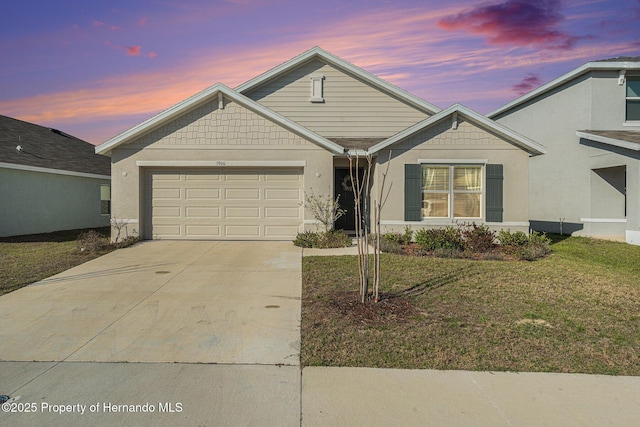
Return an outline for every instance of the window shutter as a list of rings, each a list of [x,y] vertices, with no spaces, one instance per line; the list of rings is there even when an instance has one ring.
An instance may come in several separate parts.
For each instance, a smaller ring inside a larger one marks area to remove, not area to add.
[[[486,164],[486,222],[503,222],[503,164]]]
[[[404,221],[421,221],[422,187],[421,183],[422,175],[422,166],[419,164],[405,164],[405,184],[404,189],[405,193],[404,198]]]

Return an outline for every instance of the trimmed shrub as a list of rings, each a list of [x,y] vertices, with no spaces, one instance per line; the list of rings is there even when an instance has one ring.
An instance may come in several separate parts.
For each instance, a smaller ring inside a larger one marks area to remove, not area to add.
[[[316,232],[306,231],[302,233],[298,233],[296,237],[293,241],[293,245],[304,248],[310,248],[317,247],[320,240],[320,235]]]
[[[408,244],[412,242],[414,233],[410,226],[406,225],[408,226],[405,226],[404,230],[401,236],[401,244]]]
[[[522,232],[515,232],[515,233],[500,231],[498,238],[505,252],[513,254],[519,260],[533,261],[541,258],[551,252],[551,240],[544,234],[533,232],[528,236]]]
[[[404,250],[402,244],[397,241],[389,240],[383,236],[380,242],[380,248],[382,252],[396,254],[404,254]]]
[[[432,251],[441,248],[441,249],[456,250],[460,251],[464,249],[462,236],[459,229],[449,226],[442,229],[421,229],[415,232],[415,241],[420,248]]]
[[[350,236],[345,233],[341,230],[333,230],[320,234],[317,248],[331,248],[350,247],[352,244],[352,240]]]
[[[110,245],[109,239],[103,235],[94,230],[89,230],[83,232],[79,234],[77,240],[76,240],[78,248],[81,252],[85,251],[92,252],[98,252],[102,251],[107,250]]]
[[[390,232],[382,234],[382,237],[381,245],[383,244],[382,242],[388,242],[395,243],[399,245],[403,244],[403,239],[401,234],[399,233]],[[375,237],[374,240],[375,242]]]
[[[499,243],[503,246],[507,246],[518,247],[525,246],[529,241],[529,237],[524,232],[520,231],[512,232],[509,230],[500,230],[497,237]]]
[[[494,231],[490,230],[488,226],[484,225],[477,225],[475,222],[471,224],[465,224],[460,226],[460,233],[464,242],[464,249],[473,253],[484,253],[493,249],[495,245],[496,235]]]
[[[130,236],[118,242],[115,242],[110,245],[116,249],[120,249],[128,247],[133,245],[139,242],[142,239],[138,236]]]

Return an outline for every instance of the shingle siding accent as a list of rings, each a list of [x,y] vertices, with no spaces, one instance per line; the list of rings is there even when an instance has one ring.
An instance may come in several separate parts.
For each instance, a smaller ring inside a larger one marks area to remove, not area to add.
[[[426,142],[431,146],[441,146],[448,148],[458,146],[500,146],[504,145],[504,140],[470,122],[459,119],[457,129],[452,129],[452,124],[450,120],[445,120],[425,130],[420,132],[400,143],[394,146],[394,150],[402,149],[407,150],[411,149],[422,143]]]
[[[164,146],[179,145],[300,145],[309,143],[302,138],[249,110],[233,102],[225,102],[224,109],[219,109],[217,100],[203,104],[183,116],[155,130],[140,138],[135,144],[144,146],[154,143]]]

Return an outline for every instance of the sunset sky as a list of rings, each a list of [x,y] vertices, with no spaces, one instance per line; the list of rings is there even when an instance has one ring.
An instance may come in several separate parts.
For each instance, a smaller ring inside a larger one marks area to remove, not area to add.
[[[420,0],[314,0],[198,0],[110,0],[25,0],[4,2],[0,19],[0,114],[55,128],[96,144],[102,142],[216,82],[236,86],[316,45],[442,108],[458,102],[485,114],[514,98],[591,60],[622,56],[640,56],[640,0],[499,0],[495,1],[455,0],[440,1]]]

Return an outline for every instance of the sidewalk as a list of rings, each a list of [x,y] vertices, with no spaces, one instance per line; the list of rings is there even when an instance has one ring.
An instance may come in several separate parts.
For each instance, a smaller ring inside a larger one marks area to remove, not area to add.
[[[621,377],[572,374],[484,372],[351,368],[307,367],[302,370],[302,426],[513,426],[637,426],[640,419],[640,377]]]

